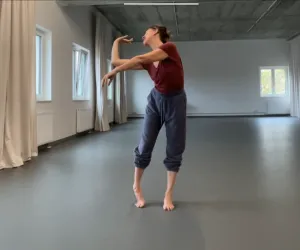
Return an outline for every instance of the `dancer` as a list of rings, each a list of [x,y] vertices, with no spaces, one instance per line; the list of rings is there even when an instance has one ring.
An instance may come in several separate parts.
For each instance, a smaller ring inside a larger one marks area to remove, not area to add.
[[[167,186],[165,194],[163,207],[165,211],[170,211],[174,209],[173,198],[173,191],[178,171],[181,167],[182,155],[185,149],[186,131],[186,96],[184,88],[184,76],[182,62],[180,56],[174,43],[169,42],[170,35],[166,28],[162,26],[155,25],[148,29],[143,37],[143,45],[151,47],[152,51],[148,53],[136,56],[130,59],[120,59],[118,49],[120,43],[132,43],[133,40],[125,36],[116,39],[113,45],[112,52],[112,63],[115,67],[112,71],[105,75],[102,80],[102,84],[109,84],[118,72],[135,69],[136,70],[147,70],[151,78],[154,82],[155,86],[148,96],[148,102],[145,115],[143,131],[139,145],[134,149],[135,157],[135,168],[133,189],[136,197],[136,206],[140,208],[145,207],[145,200],[142,193],[141,186],[141,181],[143,173],[150,163],[154,146],[161,127],[165,124],[167,141],[166,152],[166,156],[164,163],[167,170]]]

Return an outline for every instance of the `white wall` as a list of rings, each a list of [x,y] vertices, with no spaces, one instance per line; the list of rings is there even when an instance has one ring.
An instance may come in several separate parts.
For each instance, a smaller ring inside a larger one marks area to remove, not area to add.
[[[290,101],[289,96],[282,98],[260,98],[260,89],[259,66],[288,66],[289,60],[289,46],[288,42],[281,40],[253,40],[251,41],[224,41],[202,42],[180,42],[176,43],[180,52],[184,66],[185,74],[185,86],[188,98],[188,114],[193,115],[245,114],[265,113],[272,114],[285,114],[290,112]],[[147,101],[146,97],[153,86],[151,81],[146,72],[130,71],[127,75],[128,115],[143,115]],[[148,51],[140,44],[129,45],[125,49],[125,56],[130,57]]]
[[[74,42],[88,49],[92,52],[92,30],[91,21],[92,15],[87,7],[70,7],[62,8],[57,5],[56,1],[36,1],[36,23],[46,29],[52,32],[52,101],[43,103],[38,103],[37,108],[38,113],[53,113],[53,140],[61,139],[76,134],[76,109],[94,109],[93,101],[94,95],[93,76],[91,74],[89,85],[91,89],[91,101],[72,101],[72,43]],[[38,137],[41,136],[41,131],[38,131]],[[93,74],[92,65],[89,65]]]

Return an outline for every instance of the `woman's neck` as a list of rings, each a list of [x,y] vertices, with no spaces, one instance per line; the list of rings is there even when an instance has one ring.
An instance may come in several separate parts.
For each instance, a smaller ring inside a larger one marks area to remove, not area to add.
[[[161,46],[163,44],[160,40],[156,40],[154,41],[150,44],[149,44],[152,50],[154,50]]]

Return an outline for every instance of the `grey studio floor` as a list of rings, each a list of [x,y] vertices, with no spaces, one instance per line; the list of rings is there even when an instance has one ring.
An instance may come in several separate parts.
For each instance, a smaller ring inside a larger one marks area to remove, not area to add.
[[[188,120],[187,146],[182,167],[175,190],[176,210],[172,212],[163,212],[162,203],[166,180],[165,170],[162,164],[166,141],[163,128],[158,139],[151,164],[145,174],[143,185],[148,206],[143,209],[134,208],[132,191],[132,150],[138,141],[143,119],[131,120],[127,124],[114,127],[110,133],[92,134],[66,142],[40,154],[38,158],[17,169],[0,171],[0,250],[178,250],[300,250],[300,120],[287,117],[277,118],[193,118]]]

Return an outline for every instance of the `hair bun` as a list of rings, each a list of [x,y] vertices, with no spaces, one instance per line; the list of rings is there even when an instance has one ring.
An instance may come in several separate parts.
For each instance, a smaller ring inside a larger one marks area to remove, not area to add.
[[[154,26],[149,27],[156,30],[158,30],[159,35],[162,42],[165,43],[170,40],[171,36],[171,34],[169,30],[164,26],[156,25],[152,25]]]
[[[170,40],[171,36],[171,32],[170,31],[166,29],[166,33],[165,33],[167,41],[168,40]]]

